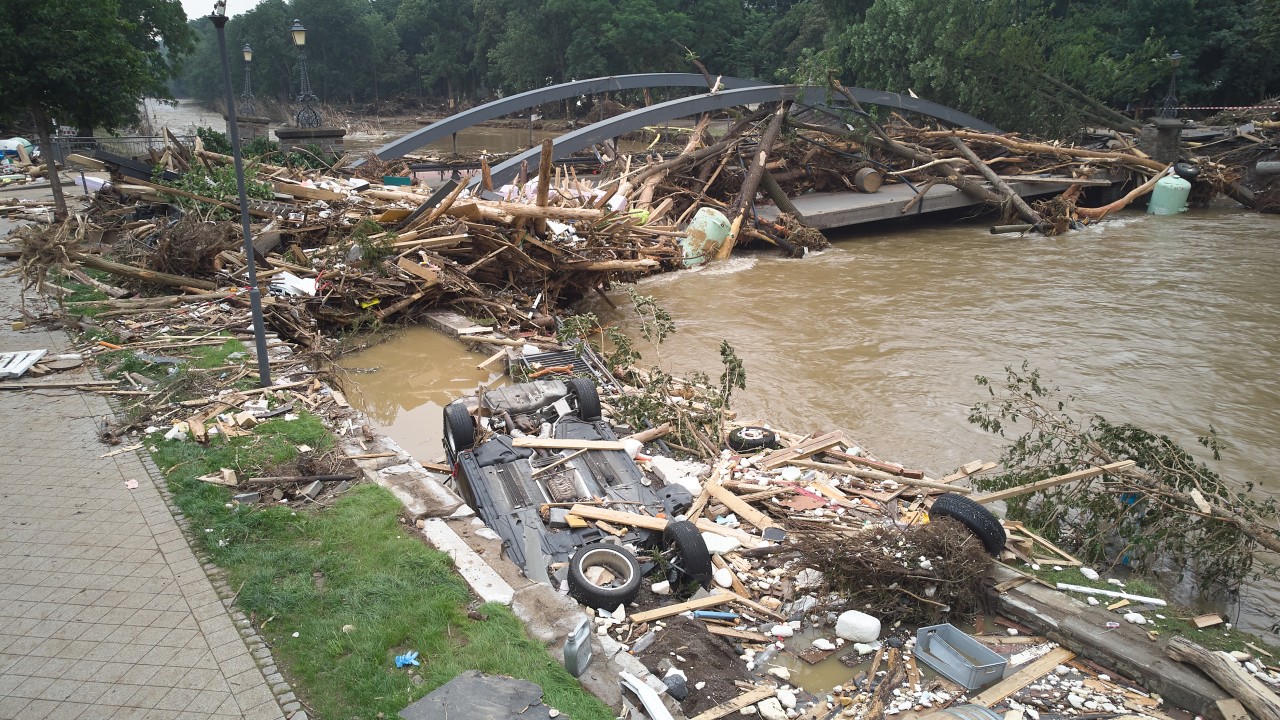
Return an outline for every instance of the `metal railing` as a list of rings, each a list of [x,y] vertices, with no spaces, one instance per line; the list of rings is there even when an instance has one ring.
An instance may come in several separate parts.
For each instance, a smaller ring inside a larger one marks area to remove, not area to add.
[[[76,153],[90,154],[97,149],[132,158],[148,158],[151,150],[163,152],[167,142],[163,136],[80,137],[57,136],[51,139],[55,158],[62,163],[68,155]],[[176,139],[184,145],[194,147],[195,135],[176,135]]]

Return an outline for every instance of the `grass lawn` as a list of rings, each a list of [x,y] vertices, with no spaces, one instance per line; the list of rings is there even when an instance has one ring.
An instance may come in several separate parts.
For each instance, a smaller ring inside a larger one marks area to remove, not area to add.
[[[528,679],[544,688],[546,702],[578,720],[615,717],[603,703],[589,694],[537,642],[528,638],[521,623],[502,605],[478,606],[446,555],[427,546],[412,529],[400,522],[401,504],[378,486],[358,485],[330,508],[296,511],[284,506],[243,506],[230,503],[230,490],[194,479],[227,466],[250,472],[291,459],[300,443],[322,450],[332,446],[332,437],[316,417],[304,413],[295,421],[273,420],[256,427],[253,436],[213,440],[209,447],[152,436],[157,463],[166,471],[175,498],[210,557],[227,571],[239,605],[253,618],[296,691],[318,718],[336,719],[394,717],[400,709],[467,669]],[[410,649],[420,652],[421,668],[395,669],[393,657]]]

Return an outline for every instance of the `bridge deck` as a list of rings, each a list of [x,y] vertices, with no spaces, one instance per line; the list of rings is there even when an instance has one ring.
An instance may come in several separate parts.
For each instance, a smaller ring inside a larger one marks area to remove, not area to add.
[[[877,193],[840,192],[804,194],[791,199],[804,216],[806,223],[823,230],[905,217],[913,215],[979,205],[955,187],[941,184],[934,186],[919,203],[904,215],[901,211],[916,194],[905,184],[884,185]],[[1009,182],[1010,186],[1023,197],[1030,198],[1060,193],[1068,187],[1068,183],[1024,182]],[[761,207],[760,215],[770,218],[776,216],[776,207]]]

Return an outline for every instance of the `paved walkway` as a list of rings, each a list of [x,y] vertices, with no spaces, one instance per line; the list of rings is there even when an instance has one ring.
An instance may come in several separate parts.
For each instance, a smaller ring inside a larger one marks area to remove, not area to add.
[[[103,459],[110,448],[97,442],[96,422],[111,411],[103,396],[75,391],[0,391],[0,719],[251,718],[282,718],[281,708],[142,461],[134,451]],[[9,329],[18,317],[16,280],[0,280],[0,352],[45,348],[52,354],[68,348],[68,337],[59,331]],[[0,260],[0,274],[15,265]],[[137,489],[126,489],[127,480],[137,480]],[[49,380],[69,379],[64,372]]]

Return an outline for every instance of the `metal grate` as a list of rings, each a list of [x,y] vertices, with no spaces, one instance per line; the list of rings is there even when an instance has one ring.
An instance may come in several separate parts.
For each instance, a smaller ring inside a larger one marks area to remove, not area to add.
[[[566,366],[572,367],[572,373],[577,376],[593,378],[603,394],[616,394],[620,390],[602,359],[590,346],[580,342],[578,347],[570,350],[545,352],[531,355],[521,355],[519,362],[521,374],[526,375],[538,368]]]

